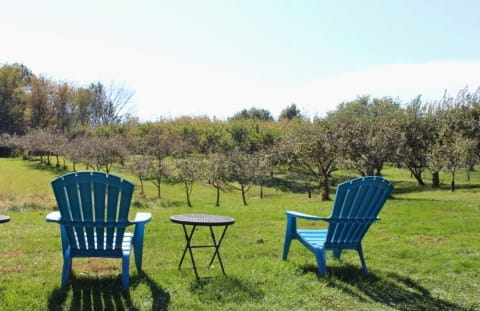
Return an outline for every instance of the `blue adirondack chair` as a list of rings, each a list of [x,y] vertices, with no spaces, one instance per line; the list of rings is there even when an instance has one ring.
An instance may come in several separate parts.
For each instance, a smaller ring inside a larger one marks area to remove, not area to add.
[[[72,258],[81,257],[122,258],[122,283],[124,288],[128,290],[129,282],[129,271],[130,251],[133,246],[137,270],[141,270],[143,249],[144,227],[151,219],[151,213],[137,213],[134,221],[128,221],[129,211],[134,185],[128,181],[113,175],[100,172],[85,172],[69,173],[53,180],[52,186],[59,210],[48,214],[46,218],[47,222],[56,222],[60,224],[63,257],[62,286],[66,286],[72,265]],[[133,232],[125,231],[131,224],[135,227]]]
[[[393,185],[384,178],[373,176],[367,176],[346,181],[338,185],[333,206],[330,217],[321,217],[293,211],[287,211],[287,225],[282,258],[286,261],[292,240],[297,239],[315,255],[320,275],[326,275],[326,250],[332,250],[334,258],[339,259],[343,249],[357,250],[361,261],[364,273],[368,273],[368,269],[364,258],[361,241],[372,223],[379,218],[377,216],[386,201],[393,191]],[[325,221],[329,224],[327,229],[297,229],[297,218],[313,221]]]

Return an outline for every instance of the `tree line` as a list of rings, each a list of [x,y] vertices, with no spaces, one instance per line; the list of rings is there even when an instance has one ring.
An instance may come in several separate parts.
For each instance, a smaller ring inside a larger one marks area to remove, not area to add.
[[[52,132],[63,133],[70,132],[74,129],[88,127],[95,128],[101,126],[118,123],[128,116],[122,113],[134,93],[123,87],[112,85],[108,87],[99,82],[91,83],[87,86],[77,86],[73,83],[64,81],[59,82],[34,74],[25,66],[21,64],[0,66],[0,133],[23,135],[33,129],[43,129]]]
[[[202,181],[216,191],[216,205],[220,205],[222,192],[231,189],[239,190],[244,205],[248,204],[246,195],[253,185],[259,186],[261,198],[265,186],[274,186],[291,191],[303,191],[311,195],[313,190],[320,189],[322,200],[330,200],[330,187],[338,181],[332,178],[334,171],[342,169],[361,175],[381,175],[384,164],[389,163],[408,169],[419,185],[425,185],[424,172],[428,170],[432,175],[431,187],[440,187],[439,172],[444,171],[451,176],[450,190],[455,191],[455,174],[461,167],[471,172],[480,159],[480,88],[471,93],[466,87],[454,97],[446,96],[434,102],[424,102],[420,96],[407,103],[402,104],[391,98],[372,98],[364,95],[352,101],[340,103],[335,110],[323,117],[305,118],[294,103],[285,108],[276,121],[267,110],[253,108],[243,110],[224,121],[202,117],[182,117],[142,123],[135,118],[121,113],[131,96],[123,89],[108,93],[102,83],[93,83],[87,87],[74,87],[67,83],[57,83],[34,75],[21,64],[0,66],[0,153],[28,158],[35,157],[48,164],[62,166],[69,160],[74,171],[81,165],[89,169],[109,171],[113,168],[127,170],[140,180],[140,193],[144,194],[144,182],[154,183],[158,197],[162,198],[161,186],[165,183],[183,184],[187,205],[192,206],[191,195],[195,184]]]

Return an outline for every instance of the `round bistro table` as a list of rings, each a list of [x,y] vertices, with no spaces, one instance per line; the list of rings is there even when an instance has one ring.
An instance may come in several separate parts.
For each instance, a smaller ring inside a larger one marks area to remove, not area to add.
[[[180,215],[174,215],[170,217],[171,222],[182,225],[184,232],[186,243],[178,268],[180,269],[188,249],[190,255],[195,274],[197,281],[199,280],[199,276],[197,270],[192,250],[194,248],[215,248],[215,250],[210,261],[209,266],[211,266],[217,257],[223,274],[225,273],[219,250],[227,229],[231,225],[236,221],[233,218],[225,216],[202,214],[182,214]],[[198,226],[209,226],[210,234],[212,240],[212,244],[204,245],[192,245],[192,239],[195,231]],[[224,227],[220,237],[217,241],[213,227]],[[187,231],[187,226],[192,226],[190,232]]]

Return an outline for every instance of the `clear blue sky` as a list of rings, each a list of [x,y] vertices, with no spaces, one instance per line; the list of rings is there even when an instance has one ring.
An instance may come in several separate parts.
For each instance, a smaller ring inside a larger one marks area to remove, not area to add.
[[[67,80],[81,86],[96,81],[121,84],[135,92],[132,102],[132,113],[145,120],[186,115],[226,118],[245,108],[255,107],[269,110],[275,118],[287,106],[294,102],[307,116],[321,115],[336,108],[340,102],[355,99],[358,95],[390,96],[406,103],[421,93],[428,100],[440,99],[445,91],[454,96],[465,85],[473,92],[480,84],[480,0],[452,0],[356,0],[331,1],[315,0],[232,0],[110,1],[20,0],[2,2],[0,13],[0,63],[21,62],[34,72],[55,80]]]

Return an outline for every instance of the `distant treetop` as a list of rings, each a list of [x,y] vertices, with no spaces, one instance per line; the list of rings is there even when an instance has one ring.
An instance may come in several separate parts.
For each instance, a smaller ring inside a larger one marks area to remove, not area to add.
[[[273,121],[273,118],[271,114],[268,110],[255,108],[256,107],[253,107],[249,109],[250,110],[245,109],[233,115],[230,119],[231,120],[253,119],[257,120],[268,121]]]
[[[288,119],[286,120],[291,120],[297,118],[302,118],[301,112],[297,107],[295,103],[292,103],[292,104],[288,106],[283,110],[279,116],[279,120]]]

